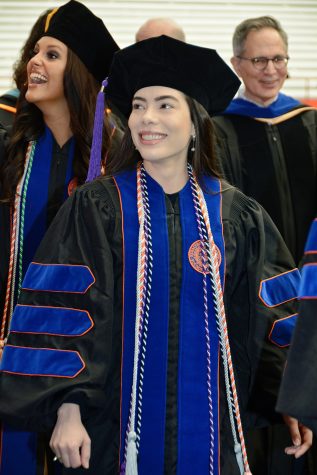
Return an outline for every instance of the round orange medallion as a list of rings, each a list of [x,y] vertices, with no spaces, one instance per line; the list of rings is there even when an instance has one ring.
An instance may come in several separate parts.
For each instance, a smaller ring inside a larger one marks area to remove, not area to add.
[[[195,270],[200,273],[205,274],[209,273],[209,271],[206,272],[204,269],[202,244],[200,240],[196,240],[198,241],[193,242],[190,247],[188,253],[188,258],[190,263],[194,270]],[[217,255],[217,260],[218,266],[220,266],[221,260],[221,254],[219,249],[216,245]]]
[[[69,182],[68,187],[68,195],[69,197],[78,185],[78,181],[77,177],[75,177]]]

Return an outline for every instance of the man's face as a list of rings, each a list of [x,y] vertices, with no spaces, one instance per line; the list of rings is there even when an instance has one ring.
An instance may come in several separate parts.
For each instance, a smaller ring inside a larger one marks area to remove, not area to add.
[[[276,68],[272,61],[268,62],[266,67],[262,70],[258,70],[250,60],[233,57],[231,61],[238,76],[243,80],[245,87],[245,93],[246,97],[264,106],[270,104],[275,98],[282,87],[287,76],[287,64],[283,65],[280,69]],[[273,28],[268,27],[257,31],[251,31],[248,35],[245,44],[244,50],[240,56],[244,58],[254,58],[258,57],[273,58],[278,56],[287,57],[287,52],[286,47],[279,33]]]

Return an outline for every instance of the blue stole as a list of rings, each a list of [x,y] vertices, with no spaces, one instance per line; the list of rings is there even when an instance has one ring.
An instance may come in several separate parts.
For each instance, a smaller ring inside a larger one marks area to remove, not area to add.
[[[34,154],[30,177],[28,183],[24,182],[24,187],[27,186],[25,209],[23,237],[23,250],[22,279],[47,229],[47,207],[49,183],[51,170],[53,143],[53,137],[51,131],[46,127],[44,133],[37,142]],[[37,433],[14,430],[6,424],[3,424],[2,437],[1,464],[0,475],[11,475],[15,474],[36,475],[37,471],[37,441],[38,437]],[[72,167],[74,147],[74,141],[72,141],[69,153],[68,163],[66,176],[64,197],[67,198],[67,186],[73,175]]]
[[[232,100],[228,107],[223,113],[223,115],[240,115],[248,117],[259,118],[273,118],[278,117],[301,105],[299,101],[293,98],[282,93],[279,93],[277,99],[273,103],[266,107],[262,107],[242,98],[237,98]]]
[[[179,321],[178,390],[178,475],[209,474],[210,437],[209,414],[207,388],[207,361],[203,301],[203,275],[190,264],[188,255],[192,244],[199,240],[198,231],[189,181],[179,194],[182,234],[182,278]],[[142,421],[138,459],[138,475],[161,475],[164,471],[164,447],[166,408],[167,364],[169,313],[169,243],[164,190],[147,174],[147,180],[151,217],[153,253],[153,275],[143,388]],[[124,250],[124,312],[123,335],[122,390],[121,447],[121,464],[124,460],[125,439],[128,421],[132,380],[134,345],[138,235],[139,227],[136,200],[136,171],[128,171],[115,177],[122,205]],[[214,473],[219,474],[219,424],[218,415],[219,393],[218,383],[219,357],[219,341],[216,326],[210,282],[208,277],[208,296],[210,344],[212,351],[210,368],[211,376],[213,425],[214,435],[213,464]],[[219,180],[206,177],[205,181],[210,193],[205,194],[213,236],[222,256],[220,270],[222,285],[224,274],[224,242],[222,233],[221,210],[221,197]]]
[[[25,209],[25,215],[24,234],[23,239],[24,243],[23,248],[23,277],[27,269],[34,256],[37,249],[47,229],[47,213],[48,195],[52,161],[53,143],[53,136],[49,128],[46,127],[44,133],[37,142],[29,182],[28,180]],[[67,197],[67,187],[73,176],[72,166],[74,149],[74,141],[72,140],[70,149],[66,176],[65,181],[64,197],[65,201]]]

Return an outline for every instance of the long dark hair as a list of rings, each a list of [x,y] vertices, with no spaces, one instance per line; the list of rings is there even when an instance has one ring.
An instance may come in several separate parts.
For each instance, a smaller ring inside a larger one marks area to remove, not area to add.
[[[75,141],[75,148],[73,168],[79,184],[84,183],[88,168],[94,119],[94,113],[97,94],[100,88],[99,84],[79,58],[69,48],[64,76],[64,92],[70,113],[70,125]],[[17,185],[23,174],[27,141],[38,139],[44,131],[45,125],[41,111],[33,104],[26,101],[25,96],[27,85],[23,83],[17,110],[16,120],[13,127],[11,139],[8,146],[7,155],[1,174],[2,201],[13,201]],[[111,131],[108,120],[106,118],[103,136],[102,155],[103,157],[110,146]]]
[[[48,15],[53,9],[48,9],[41,14],[38,18],[34,24],[26,41],[20,51],[20,56],[14,65],[13,72],[13,79],[15,82],[18,89],[21,90],[25,84],[27,80],[27,75],[26,66],[28,61],[32,58],[34,46],[41,36],[43,35],[45,23]]]
[[[192,164],[195,174],[201,183],[203,175],[222,177],[217,162],[215,147],[214,127],[209,115],[202,105],[192,98],[185,96],[187,102],[189,107],[192,121],[194,125],[196,138],[195,143],[195,150],[191,151],[189,145],[188,157],[188,161]],[[129,129],[127,127],[121,145],[112,158],[107,164],[106,175],[114,175],[121,171],[133,168],[142,158],[139,152],[135,149]]]

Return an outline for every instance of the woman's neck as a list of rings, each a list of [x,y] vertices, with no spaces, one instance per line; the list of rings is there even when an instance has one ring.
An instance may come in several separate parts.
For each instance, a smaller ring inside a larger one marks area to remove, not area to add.
[[[156,181],[161,185],[165,193],[170,194],[176,193],[184,187],[188,180],[187,163],[178,164],[170,163],[155,162],[151,162],[144,160],[144,167],[147,173]]]
[[[51,131],[57,143],[61,147],[68,141],[73,134],[70,127],[70,116],[68,108],[64,109],[65,110],[53,111],[52,110],[47,113],[43,112],[43,116],[45,124]]]

